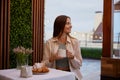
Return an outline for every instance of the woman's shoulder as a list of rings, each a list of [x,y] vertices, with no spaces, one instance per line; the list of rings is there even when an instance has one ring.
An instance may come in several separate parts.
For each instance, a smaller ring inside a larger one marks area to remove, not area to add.
[[[52,38],[48,38],[50,39],[46,40],[46,43],[48,43],[52,41]]]
[[[58,39],[51,37],[53,38],[51,38],[47,40],[46,39],[46,43],[50,43],[56,41]]]
[[[71,38],[71,42],[73,45],[74,46],[80,45],[80,41],[76,38]]]
[[[71,37],[72,42],[76,42],[75,43],[77,42],[78,44],[79,40],[77,38]]]

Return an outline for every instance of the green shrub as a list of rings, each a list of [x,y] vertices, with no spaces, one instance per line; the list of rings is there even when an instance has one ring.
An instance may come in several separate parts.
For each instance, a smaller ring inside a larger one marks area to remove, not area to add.
[[[12,50],[14,50],[12,49],[18,46],[22,46],[26,48],[31,48],[32,46],[32,34],[31,19],[31,10],[32,12],[31,7],[32,5],[31,0],[11,0],[10,3],[10,68],[12,68],[16,67],[16,56],[13,52]],[[29,62],[31,62],[31,58],[30,56],[30,60]],[[30,64],[32,63],[28,63]]]
[[[96,59],[100,59],[102,54],[102,48],[89,48],[85,47],[87,48],[84,47],[82,48],[81,49],[81,53],[83,58],[89,58]]]

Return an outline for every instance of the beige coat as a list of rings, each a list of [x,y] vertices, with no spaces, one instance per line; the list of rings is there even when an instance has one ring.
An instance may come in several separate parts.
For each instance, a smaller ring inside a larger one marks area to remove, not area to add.
[[[81,65],[82,67],[82,58],[80,49],[79,42],[78,40],[74,38],[70,38],[68,35],[67,38],[66,49],[69,51],[75,56],[74,59],[69,60],[70,70],[70,71],[75,73],[75,74],[78,79],[79,80],[81,80],[82,76],[80,70]],[[49,62],[49,58],[52,57],[56,52],[57,54],[58,46],[59,48],[58,39],[56,38],[52,38],[50,39],[46,42],[44,52],[43,59],[42,63],[43,62],[47,65],[49,66],[47,67],[55,68],[55,62],[51,62],[53,63]]]

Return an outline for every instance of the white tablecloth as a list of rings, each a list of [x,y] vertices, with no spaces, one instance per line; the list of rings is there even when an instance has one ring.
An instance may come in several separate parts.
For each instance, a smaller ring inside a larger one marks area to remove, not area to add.
[[[51,67],[49,72],[44,74],[34,75],[32,77],[26,78],[21,78],[20,75],[20,70],[14,69],[12,69],[0,70],[0,80],[75,80],[75,77],[73,73],[72,72],[68,72],[59,70],[53,69],[51,69]]]

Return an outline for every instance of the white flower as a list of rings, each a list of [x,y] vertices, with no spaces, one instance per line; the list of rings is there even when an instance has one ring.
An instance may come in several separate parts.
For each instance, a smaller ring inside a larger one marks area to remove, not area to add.
[[[34,51],[31,49],[27,48],[25,52],[28,54],[32,53]]]
[[[26,50],[24,47],[20,46],[21,47],[17,46],[19,47],[13,49],[13,52],[17,54],[19,53],[20,55],[20,53],[25,54],[29,54],[33,52],[33,50],[28,48]]]

